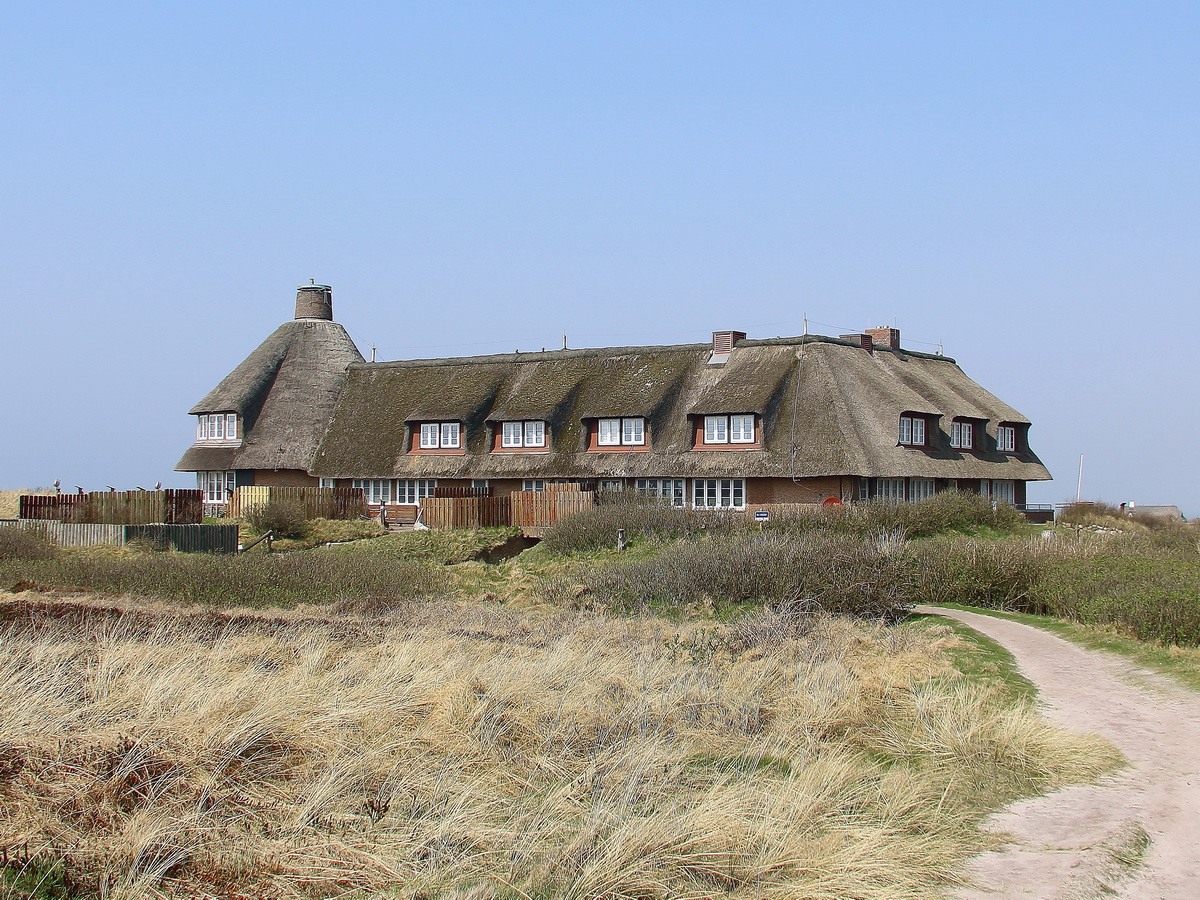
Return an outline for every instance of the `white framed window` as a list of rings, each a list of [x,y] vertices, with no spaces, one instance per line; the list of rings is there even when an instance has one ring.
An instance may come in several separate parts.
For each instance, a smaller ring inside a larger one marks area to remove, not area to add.
[[[386,504],[392,502],[392,493],[393,481],[387,480],[354,479],[351,487],[363,490],[366,502],[370,504]]]
[[[598,419],[597,446],[641,446],[645,444],[645,420],[641,417],[625,417]]]
[[[485,479],[473,479],[471,483],[472,490],[486,490],[489,486],[489,480]]]
[[[424,449],[457,449],[461,447],[461,426],[459,422],[434,422],[432,423],[421,423],[420,430],[419,448]]]
[[[202,494],[204,504],[225,504],[236,488],[235,481],[235,473],[231,471],[208,471],[206,472],[197,472],[197,485]]]
[[[754,443],[755,437],[754,415],[732,415],[730,419],[730,443]]]
[[[732,443],[747,444],[754,443],[756,439],[755,430],[755,416],[751,414],[704,416],[704,431],[703,444],[725,444]]]
[[[998,450],[1002,452],[1016,452],[1016,427],[1011,425],[999,425],[997,431],[997,442]]]
[[[950,444],[952,448],[969,450],[974,448],[975,426],[973,422],[964,420],[954,420],[951,425]]]
[[[899,425],[899,444],[909,446],[926,446],[926,421],[923,416],[900,416]]]
[[[545,492],[545,481],[542,479],[525,479],[522,483],[522,490],[529,492]]]
[[[436,486],[436,479],[403,479],[396,482],[396,503],[403,505],[414,505],[419,504],[421,500],[433,496]]]
[[[1011,480],[992,480],[990,483],[990,495],[993,500],[1003,502],[1010,504],[1015,504],[1015,483]]]
[[[197,441],[237,441],[238,435],[237,413],[217,413],[215,414],[202,414],[197,417]]]
[[[729,416],[704,416],[704,444],[723,444],[729,442],[728,431]]]
[[[745,508],[745,479],[693,479],[693,507],[700,509],[707,508],[740,509]]]
[[[920,478],[914,477],[909,480],[909,502],[913,502],[935,496],[935,483],[934,479],[928,478]]]
[[[621,480],[601,480],[599,483],[599,491],[605,493],[618,493],[624,490],[624,482]]]
[[[875,497],[886,502],[902,503],[905,499],[905,480],[901,478],[876,478],[875,483]]]
[[[335,488],[335,479],[331,478],[321,477],[319,480],[319,488],[325,489],[326,488]]]
[[[545,421],[528,421],[503,422],[501,426],[501,448],[541,448],[546,446],[546,432]]]
[[[675,507],[684,507],[686,498],[685,485],[685,479],[661,478],[640,478],[635,480],[635,490],[639,493],[659,500],[668,505]]]

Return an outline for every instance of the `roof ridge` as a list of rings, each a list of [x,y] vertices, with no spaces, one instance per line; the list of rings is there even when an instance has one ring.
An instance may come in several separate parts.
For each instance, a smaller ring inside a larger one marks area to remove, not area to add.
[[[643,345],[526,351],[522,352],[451,357],[409,359],[353,363],[354,368],[415,368],[431,366],[501,364],[539,360],[585,358],[606,355],[630,355],[642,353],[696,352],[712,350],[710,342],[694,343],[667,345]],[[750,339],[742,339],[735,344],[735,348],[759,346],[802,346],[807,344],[822,343],[861,349],[859,344],[825,335],[803,335],[799,336]],[[875,346],[874,351],[940,361],[956,364],[955,358],[913,350]]]

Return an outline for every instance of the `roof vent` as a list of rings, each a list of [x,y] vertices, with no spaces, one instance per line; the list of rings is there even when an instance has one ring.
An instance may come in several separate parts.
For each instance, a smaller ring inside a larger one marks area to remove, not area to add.
[[[712,332],[712,350],[708,364],[723,364],[728,361],[735,344],[740,340],[744,340],[747,336],[745,332],[735,331]]]
[[[872,354],[874,349],[874,344],[870,335],[865,333],[853,333],[839,335],[839,339],[857,345],[862,349]]]
[[[317,284],[311,281],[308,285],[302,285],[297,288],[297,294],[294,319],[318,319],[333,321],[332,304],[332,289],[329,285]]]

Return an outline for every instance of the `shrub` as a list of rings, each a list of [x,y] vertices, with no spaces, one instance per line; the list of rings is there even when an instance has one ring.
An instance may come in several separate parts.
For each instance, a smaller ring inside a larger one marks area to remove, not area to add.
[[[0,559],[46,559],[54,557],[58,551],[58,547],[42,529],[14,526],[0,526]]]
[[[306,508],[302,502],[280,498],[264,504],[251,505],[246,511],[244,517],[248,524],[262,535],[271,530],[278,538],[303,538],[308,528]]]
[[[584,576],[582,588],[606,605],[638,612],[695,605],[714,610],[727,602],[757,601],[788,614],[820,611],[867,618],[895,618],[906,608],[914,577],[912,559],[903,543],[877,539],[867,540],[848,535],[810,533],[792,534],[725,531],[691,542],[677,544],[659,555],[590,572]],[[564,586],[556,583],[544,587],[559,594]]]
[[[744,527],[745,514],[677,508],[632,492],[622,492],[589,509],[565,517],[546,530],[543,543],[548,551],[566,554],[613,547],[619,530],[625,530],[627,540],[665,540],[698,536],[710,531],[732,526],[735,522]]]

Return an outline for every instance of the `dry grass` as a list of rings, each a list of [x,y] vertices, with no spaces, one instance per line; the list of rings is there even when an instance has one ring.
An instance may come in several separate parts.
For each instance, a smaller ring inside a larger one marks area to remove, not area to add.
[[[122,609],[53,602],[27,595],[0,602],[0,843],[44,848],[64,858],[75,882],[109,897],[308,896],[657,898],[682,897],[926,899],[955,878],[956,863],[985,840],[973,827],[985,807],[1103,771],[1116,760],[1097,742],[1056,733],[1023,701],[951,673],[951,630],[760,616],[732,626],[562,613],[539,616],[493,607],[410,604],[383,620],[321,619],[312,608],[265,616],[127,604]]]
[[[56,493],[55,489],[39,488],[36,489],[0,490],[0,519],[13,519],[18,517],[19,511],[19,499],[21,495],[52,495]]]

